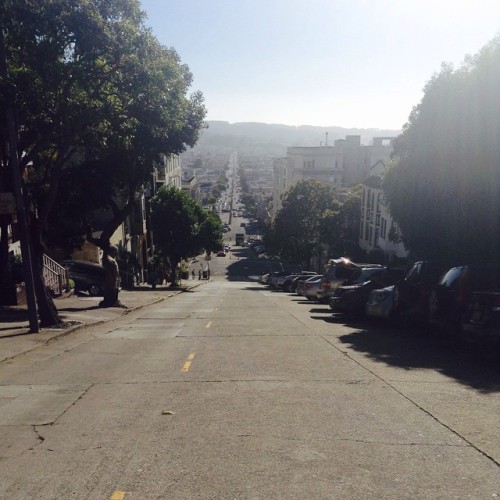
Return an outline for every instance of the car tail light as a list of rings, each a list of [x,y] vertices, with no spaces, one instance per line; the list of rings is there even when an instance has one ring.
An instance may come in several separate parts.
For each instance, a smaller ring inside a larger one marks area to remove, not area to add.
[[[310,283],[306,283],[305,286],[307,288],[312,288],[312,284]]]

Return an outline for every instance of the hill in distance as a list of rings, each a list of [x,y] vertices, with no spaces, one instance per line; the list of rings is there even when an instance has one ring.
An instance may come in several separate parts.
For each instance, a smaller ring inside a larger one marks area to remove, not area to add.
[[[304,125],[300,126],[292,126],[277,124],[270,124],[254,122],[244,122],[230,123],[226,121],[206,121],[208,128],[202,130],[197,146],[201,148],[210,148],[215,147],[235,149],[243,153],[251,152],[276,156],[286,156],[286,148],[296,146],[317,146],[332,145],[336,139],[343,139],[348,135],[361,135],[361,143],[365,145],[371,145],[373,137],[395,137],[400,134],[402,130],[376,129],[346,128],[335,126],[325,127]]]

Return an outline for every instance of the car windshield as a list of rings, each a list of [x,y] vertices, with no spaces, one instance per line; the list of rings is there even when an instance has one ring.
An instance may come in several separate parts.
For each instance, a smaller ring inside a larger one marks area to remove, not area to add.
[[[382,272],[382,269],[378,268],[363,268],[358,270],[352,275],[351,280],[353,284],[360,284],[365,282],[375,275]]]

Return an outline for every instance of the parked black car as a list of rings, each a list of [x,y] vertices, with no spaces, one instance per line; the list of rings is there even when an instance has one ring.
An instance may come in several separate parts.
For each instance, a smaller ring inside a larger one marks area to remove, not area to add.
[[[396,268],[382,268],[378,269],[368,268],[364,268],[356,279],[357,284],[340,286],[336,288],[335,294],[329,301],[330,308],[335,312],[340,312],[352,315],[364,315],[367,300],[371,291],[377,289],[383,288],[403,279],[406,273],[404,269]]]
[[[475,342],[481,342],[485,341],[488,344],[494,344],[496,348],[500,348],[500,291],[489,291],[473,292],[471,300],[464,315],[462,323],[462,333],[465,339]]]
[[[492,265],[472,265],[452,267],[446,272],[432,289],[429,298],[429,324],[452,333],[460,334],[464,315],[472,302],[473,292],[500,291],[500,266],[491,264]]]
[[[395,282],[393,294],[394,302],[393,315],[403,315],[418,321],[426,323],[428,321],[429,309],[429,296],[433,287],[448,267],[442,263],[429,261],[417,261],[411,268],[404,279],[396,283]]]
[[[70,279],[74,281],[75,285],[75,291],[78,292],[85,291],[91,296],[101,296],[105,279],[105,271],[102,265],[86,261],[76,260],[67,260],[62,263],[68,270]]]

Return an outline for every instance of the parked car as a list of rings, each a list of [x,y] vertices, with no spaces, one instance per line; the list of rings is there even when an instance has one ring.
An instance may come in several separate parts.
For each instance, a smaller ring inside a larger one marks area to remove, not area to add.
[[[318,274],[313,271],[301,271],[301,272],[295,275],[289,282],[285,282],[283,288],[285,290],[288,292],[295,293],[297,289],[297,283],[302,279],[307,279],[312,277],[313,276],[318,276]]]
[[[447,268],[447,266],[439,262],[425,261],[418,261],[410,269],[404,279],[395,284],[393,294],[394,304],[393,313],[396,315],[402,315],[425,323],[428,321],[429,309],[429,296],[433,287]]]
[[[284,283],[289,276],[292,276],[289,274],[283,274],[285,275],[278,276],[275,281],[275,288],[280,289],[282,289]]]
[[[69,278],[75,282],[75,292],[86,292],[91,296],[101,296],[105,280],[105,271],[102,265],[86,261],[78,260],[66,260],[62,263],[68,270]]]
[[[327,270],[322,279],[318,299],[322,302],[328,303],[330,298],[333,296],[337,287],[344,284],[348,284],[347,280],[354,278],[359,272],[360,274],[362,267],[381,268],[382,266],[375,264],[357,264],[343,257],[342,258],[330,260],[328,266]]]
[[[329,302],[330,308],[335,312],[340,312],[352,315],[364,315],[367,300],[371,291],[385,286],[394,285],[394,283],[401,280],[406,274],[404,269],[394,268],[383,268],[363,268],[353,281],[353,285],[345,285],[337,287],[334,295]]]
[[[393,296],[394,285],[392,285],[387,287],[370,291],[365,307],[365,312],[368,317],[390,319],[392,315],[394,303]]]
[[[305,281],[302,291],[302,294],[307,300],[314,301],[318,300],[318,293],[320,289],[321,281],[321,277],[312,277]]]
[[[462,333],[465,339],[475,342],[483,342],[495,344],[495,347],[500,347],[500,291],[483,291],[473,292],[471,300],[462,320]]]
[[[270,273],[265,273],[261,275],[260,276],[258,280],[261,284],[267,284],[269,279]]]
[[[321,284],[321,281],[322,275],[312,275],[314,276],[309,276],[305,277],[301,280],[298,283],[296,291],[297,295],[304,296],[306,295],[304,293],[306,288],[306,284],[310,281],[314,281],[319,279],[319,280]]]
[[[268,285],[269,285],[274,288],[276,288],[278,279],[280,277],[289,275],[291,273],[288,271],[276,271],[272,273],[271,273],[268,280]]]
[[[463,318],[472,300],[473,292],[500,291],[500,265],[469,265],[453,267],[446,271],[437,284],[432,288],[429,298],[429,321],[431,325],[450,332],[460,334]]]
[[[300,275],[296,273],[293,274],[291,274],[285,277],[282,284],[281,283],[281,288],[285,291],[289,292],[291,284],[296,277]]]

